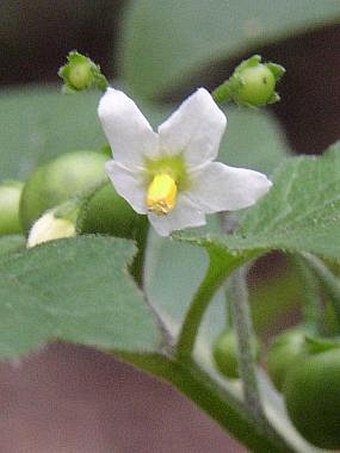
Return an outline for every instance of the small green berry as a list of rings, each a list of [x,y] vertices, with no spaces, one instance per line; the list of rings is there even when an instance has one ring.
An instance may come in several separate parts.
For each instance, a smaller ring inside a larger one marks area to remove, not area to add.
[[[286,406],[289,415],[292,422],[299,432],[312,444],[322,449],[333,450],[339,451],[340,447],[340,433],[339,424],[340,402],[340,348],[334,348],[329,350],[310,354],[295,361],[295,365],[289,370],[283,389],[283,393]]]
[[[259,107],[277,102],[281,99],[275,90],[278,82],[286,71],[281,65],[273,63],[262,63],[260,55],[254,55],[237,66],[231,77],[213,91],[213,95],[216,101],[221,103],[233,100],[236,104],[251,107]]]
[[[256,106],[262,106],[264,105],[269,104],[275,90],[276,81],[273,74],[267,66],[263,64],[259,64],[258,66],[245,69],[239,73],[239,87],[236,93],[234,93],[234,97],[238,104]]]
[[[21,182],[13,181],[9,181],[3,183],[0,187],[0,235],[18,234],[22,233],[23,230],[19,216],[19,206],[23,185]]]
[[[288,371],[306,354],[306,347],[305,340],[307,331],[301,327],[295,327],[284,332],[276,337],[270,347],[267,358],[267,362],[268,372],[277,390],[281,392],[287,376]]]
[[[94,191],[82,204],[78,220],[77,229],[82,233],[93,234],[97,233],[132,239],[138,238],[142,232],[146,231],[147,225],[147,217],[136,213],[127,202],[122,197],[118,195],[112,184],[109,182]]]
[[[103,154],[92,151],[75,151],[60,156],[43,166],[36,169],[26,183],[23,190],[20,206],[20,215],[22,223],[27,232],[36,220],[47,210],[61,204],[76,195],[80,195],[84,192],[92,189],[107,179],[104,168],[107,157]]]

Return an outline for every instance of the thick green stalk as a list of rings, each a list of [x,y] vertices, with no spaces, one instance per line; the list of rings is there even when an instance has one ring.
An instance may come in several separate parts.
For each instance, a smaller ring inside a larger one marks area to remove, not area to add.
[[[296,451],[270,426],[264,427],[256,422],[249,414],[246,408],[206,373],[192,360],[188,360],[184,363],[156,354],[146,356],[140,355],[128,355],[124,352],[122,358],[152,374],[164,379],[175,387],[203,410],[224,429],[252,451],[256,453],[292,453]]]
[[[230,273],[239,265],[244,262],[246,257],[243,257],[238,260],[234,258],[229,262],[228,255],[220,254],[216,253],[211,253],[210,258],[210,262],[208,270],[204,279],[195,295],[191,305],[182,326],[177,345],[177,357],[182,360],[191,357],[194,349],[195,343],[199,328],[206,310],[214,295],[224,282]]]

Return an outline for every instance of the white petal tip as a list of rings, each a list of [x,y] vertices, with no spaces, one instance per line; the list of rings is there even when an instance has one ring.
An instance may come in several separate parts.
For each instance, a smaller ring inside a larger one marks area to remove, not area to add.
[[[124,93],[119,90],[109,87],[101,98],[99,103],[98,110],[98,114],[101,120],[102,120],[111,115],[115,110],[119,111],[122,101],[129,99]]]
[[[259,173],[259,175],[258,186],[256,187],[258,196],[261,197],[267,194],[271,189],[273,185],[273,183],[263,174]]]

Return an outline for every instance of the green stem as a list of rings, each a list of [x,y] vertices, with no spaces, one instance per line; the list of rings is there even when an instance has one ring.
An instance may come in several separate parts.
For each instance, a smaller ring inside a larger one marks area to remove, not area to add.
[[[220,85],[212,92],[212,96],[215,101],[216,102],[220,104],[228,102],[232,100],[232,94],[230,88],[230,84],[229,80],[227,80]]]
[[[321,333],[324,326],[322,305],[320,295],[320,286],[318,280],[315,279],[315,274],[307,263],[305,258],[296,254],[291,256],[291,260],[295,267],[299,275],[301,282],[301,286],[303,289],[303,297],[306,302],[304,310],[304,317],[307,327],[309,327],[317,333]]]
[[[340,282],[338,278],[330,271],[320,259],[313,255],[308,253],[301,253],[307,264],[314,273],[318,278],[320,283],[325,291],[331,302],[332,303],[339,327],[340,325]]]
[[[238,341],[238,357],[240,376],[242,380],[245,404],[253,418],[260,424],[265,424],[265,418],[262,406],[257,382],[255,358],[256,353],[255,348],[255,337],[251,317],[246,280],[246,267],[245,266],[236,270],[230,278],[229,289],[229,300],[231,305],[231,309],[234,329],[236,333]]]
[[[231,395],[205,372],[193,361],[189,360],[184,364],[176,360],[172,360],[166,357],[156,354],[145,357],[139,354],[129,356],[124,353],[122,358],[147,371],[167,381],[188,397],[203,410],[223,428],[245,445],[251,451],[257,453],[271,452],[282,453],[292,453],[296,451],[269,425],[265,428],[254,421],[249,415],[246,409],[236,398]]]
[[[225,256],[211,254],[210,259],[210,264],[208,270],[204,279],[195,295],[185,319],[183,323],[177,344],[177,356],[181,361],[191,357],[194,349],[196,337],[205,312],[216,291],[217,291],[226,279],[229,274],[241,263],[235,260],[232,266]]]

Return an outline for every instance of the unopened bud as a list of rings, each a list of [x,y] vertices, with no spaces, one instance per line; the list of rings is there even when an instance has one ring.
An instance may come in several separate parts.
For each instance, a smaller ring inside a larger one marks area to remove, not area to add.
[[[214,96],[217,101],[222,102],[232,100],[239,105],[255,107],[263,106],[268,104],[272,104],[280,100],[280,97],[276,91],[276,85],[286,71],[281,65],[271,63],[261,63],[261,56],[255,55],[250,58],[242,62],[235,70],[231,77],[214,91]]]
[[[22,233],[23,229],[21,225],[19,214],[19,206],[21,194],[22,193],[23,183],[16,181],[6,181],[0,185],[0,235],[18,234]]]
[[[59,69],[58,74],[64,81],[63,91],[66,93],[73,93],[73,92],[86,90],[92,88],[97,88],[103,91],[107,88],[109,84],[105,77],[101,72],[100,66],[95,64],[92,60],[76,51],[71,51],[67,57],[68,63]]]

